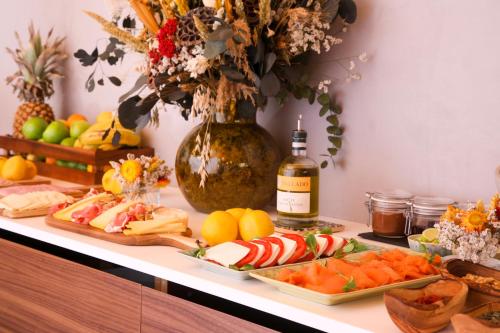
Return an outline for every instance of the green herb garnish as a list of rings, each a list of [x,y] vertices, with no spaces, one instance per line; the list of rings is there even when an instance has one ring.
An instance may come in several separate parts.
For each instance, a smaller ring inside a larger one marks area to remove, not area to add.
[[[202,247],[199,247],[199,248],[188,251],[187,254],[193,257],[197,258],[201,258],[205,256],[206,252],[206,248]]]
[[[256,268],[253,265],[247,264],[241,267],[241,268],[235,265],[229,265],[229,268],[235,270],[240,271],[244,271],[253,270]]]
[[[317,250],[317,241],[315,236],[313,235],[315,234],[308,234],[306,238],[306,242],[309,252],[314,254],[314,258],[317,258],[318,255]]]
[[[356,288],[356,284],[354,278],[351,276],[347,283],[343,286],[343,290],[344,292],[348,292],[354,290]]]
[[[332,231],[331,227],[326,226],[319,230],[319,233],[322,234],[326,234],[330,235],[333,234],[333,229]]]

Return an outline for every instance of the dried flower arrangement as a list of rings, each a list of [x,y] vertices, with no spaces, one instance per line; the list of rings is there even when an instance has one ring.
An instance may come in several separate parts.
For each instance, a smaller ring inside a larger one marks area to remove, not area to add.
[[[149,190],[154,187],[158,188],[163,187],[169,184],[169,177],[173,171],[166,165],[165,161],[160,159],[156,156],[152,157],[146,156],[135,157],[135,154],[128,154],[126,160],[122,159],[117,162],[113,161],[110,163],[115,172],[113,177],[119,181],[124,194],[126,195],[129,200],[134,200],[145,194]]]
[[[129,4],[145,29],[120,28],[120,8],[111,22],[94,13],[86,13],[99,22],[109,34],[135,51],[144,52],[147,59],[143,72],[132,90],[120,98],[119,119],[124,128],[142,128],[150,123],[158,124],[158,111],[165,103],[180,106],[184,118],[199,117],[206,125],[207,130],[200,134],[198,151],[208,151],[210,134],[209,127],[218,112],[230,120],[237,112],[254,112],[265,107],[268,98],[275,97],[282,106],[289,94],[313,104],[317,101],[321,106],[319,115],[328,121],[327,133],[331,145],[323,156],[321,167],[326,167],[333,159],[342,145],[343,128],[339,122],[340,107],[328,92],[328,87],[335,81],[325,80],[312,84],[305,70],[306,55],[327,52],[343,41],[339,37],[356,18],[356,5],[352,0],[130,0]],[[347,72],[346,80],[360,80],[360,74],[355,71],[357,61],[367,61],[366,53],[358,56],[334,60]],[[94,51],[92,60],[100,57]],[[209,158],[208,154],[201,154],[203,159]]]
[[[496,255],[498,250],[500,235],[500,197],[497,193],[491,200],[489,209],[486,209],[482,201],[478,201],[477,204],[467,209],[460,209],[453,206],[449,206],[447,211],[443,215],[439,223],[435,225],[439,232],[439,241],[440,245],[457,254],[461,260],[471,261],[475,263],[483,261]]]

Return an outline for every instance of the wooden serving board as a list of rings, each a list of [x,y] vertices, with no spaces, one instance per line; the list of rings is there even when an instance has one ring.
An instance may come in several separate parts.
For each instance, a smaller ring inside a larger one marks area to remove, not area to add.
[[[195,239],[191,238],[192,232],[189,228],[184,234],[161,234],[139,235],[133,235],[127,236],[122,233],[107,233],[97,228],[95,228],[89,225],[82,225],[57,219],[52,216],[47,216],[45,220],[46,224],[53,227],[99,239],[119,244],[130,246],[147,246],[158,245],[175,247],[184,250],[194,249],[198,247]]]
[[[51,184],[51,180],[38,177],[36,177],[30,180],[26,180],[12,181],[1,178],[0,179],[0,188],[11,187],[11,186],[30,185]]]
[[[15,219],[19,218],[38,217],[47,215],[49,209],[50,208],[46,207],[45,208],[41,208],[24,210],[20,211],[21,210],[16,210],[0,209],[0,215],[9,218]]]

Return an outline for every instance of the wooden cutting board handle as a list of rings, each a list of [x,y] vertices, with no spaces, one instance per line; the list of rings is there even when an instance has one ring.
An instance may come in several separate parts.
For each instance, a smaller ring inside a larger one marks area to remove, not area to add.
[[[196,239],[184,236],[179,235],[167,234],[159,234],[155,235],[162,239],[161,243],[163,245],[175,247],[183,250],[187,250],[194,249],[198,248],[198,243],[197,245]]]

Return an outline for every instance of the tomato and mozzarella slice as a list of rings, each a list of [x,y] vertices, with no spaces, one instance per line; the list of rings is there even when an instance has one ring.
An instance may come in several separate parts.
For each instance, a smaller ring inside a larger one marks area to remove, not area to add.
[[[328,245],[328,241],[326,238],[318,237],[321,235],[314,235],[316,239],[316,258],[318,258],[323,254],[326,249]],[[313,260],[315,257],[314,253],[309,250],[311,249],[308,249],[304,255],[298,260],[302,262]]]
[[[334,240],[334,252],[339,249],[341,249],[346,243],[347,245],[347,240],[344,239],[344,238],[336,236],[332,236]]]
[[[326,234],[321,234],[317,237],[323,238],[327,240],[327,245],[325,249],[322,254],[324,256],[329,257],[333,255],[335,251],[334,248],[334,240],[333,236]]]
[[[223,266],[228,267],[231,265],[234,265],[240,261],[248,255],[250,251],[248,247],[238,244],[231,242],[227,242],[208,248],[205,254],[204,259],[215,262]]]
[[[286,263],[295,252],[297,248],[297,244],[298,243],[293,240],[283,237],[279,236],[281,237],[278,237],[283,243],[284,248],[281,256],[279,256],[278,261],[278,265],[282,265]]]
[[[281,238],[273,236],[269,236],[262,239],[263,241],[267,241],[271,243],[273,248],[273,253],[267,262],[263,263],[261,267],[268,267],[276,265],[278,263],[278,259],[281,258],[284,252],[285,248],[283,240]]]
[[[287,261],[285,261],[285,264],[291,264],[296,262],[301,258],[303,257],[306,251],[307,247],[307,245],[303,237],[303,236],[295,234],[285,234],[281,237],[294,241],[296,243],[296,247],[295,251]]]
[[[256,258],[260,251],[258,245],[248,242],[240,240],[235,240],[233,242],[242,246],[246,247],[250,250],[247,255],[235,264],[236,266],[240,268],[244,266],[245,265],[255,263],[258,259],[258,258],[254,261],[255,257]],[[262,249],[261,256],[263,251]]]
[[[259,248],[259,252],[260,252],[262,248],[262,253],[259,258],[259,254],[257,255],[257,259],[253,265],[256,269],[262,266],[262,264],[266,262],[273,253],[273,249],[270,243],[266,241],[262,240],[253,240],[252,243],[256,244]]]

